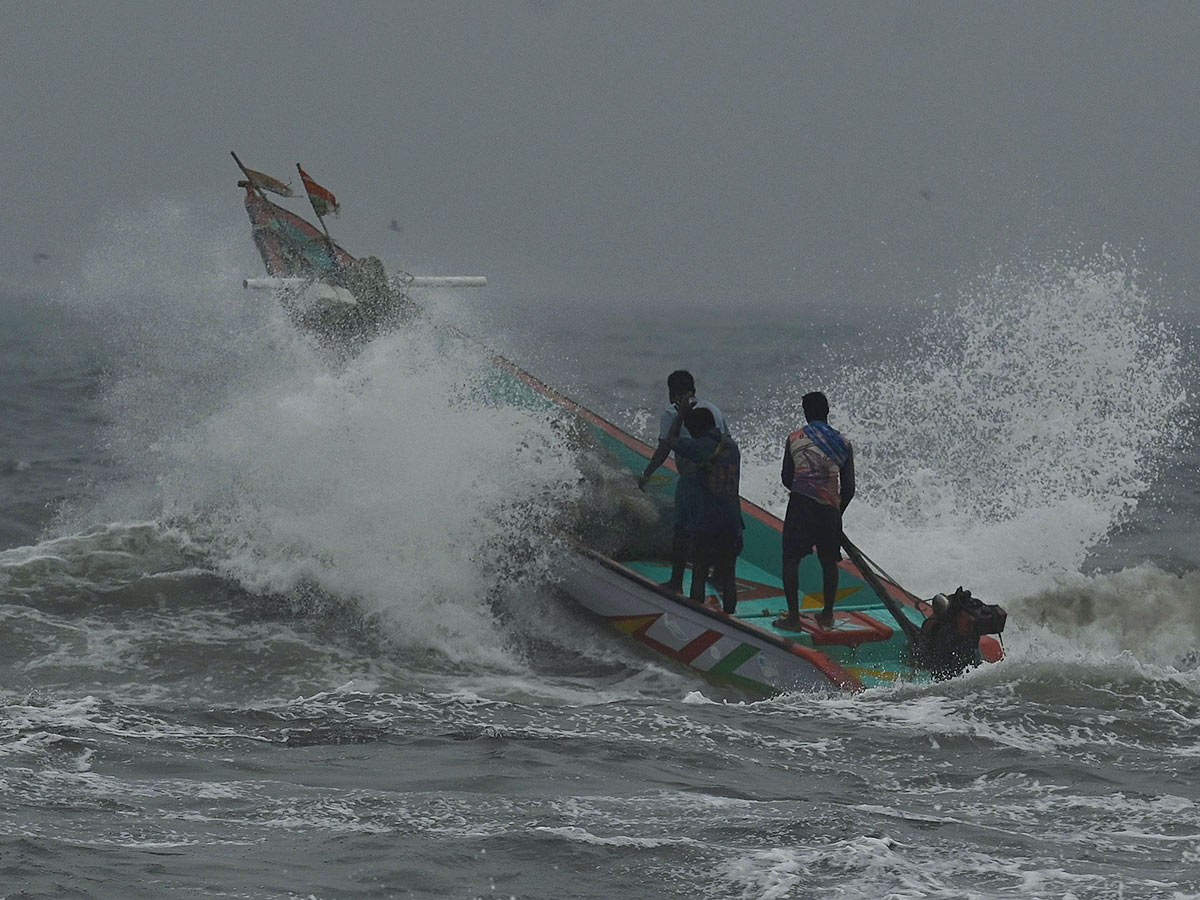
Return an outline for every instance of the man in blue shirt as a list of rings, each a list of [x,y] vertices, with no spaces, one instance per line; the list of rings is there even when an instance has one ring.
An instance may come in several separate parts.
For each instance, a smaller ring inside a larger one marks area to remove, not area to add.
[[[703,604],[710,573],[721,594],[723,612],[731,615],[737,610],[736,560],[742,548],[743,523],[739,496],[740,452],[735,442],[718,428],[715,418],[709,409],[697,406],[682,408],[675,418],[668,433],[668,442],[678,461],[689,461],[690,475],[681,475],[676,510],[677,520],[683,531],[691,538],[693,566],[690,598]],[[685,426],[691,436],[682,436]]]
[[[678,414],[694,406],[707,409],[712,413],[717,428],[724,434],[728,435],[728,428],[722,413],[715,405],[696,398],[696,390],[693,376],[685,370],[676,370],[669,375],[667,381],[670,405],[660,414],[659,440],[655,451],[638,481],[639,489],[644,490],[651,476],[666,460],[672,451],[668,438],[671,427]],[[676,454],[676,463],[680,477],[676,490],[676,515],[671,554],[672,570],[671,577],[663,586],[677,593],[682,591],[683,574],[686,569],[690,539],[680,526],[678,513],[680,494],[688,489],[685,477],[693,472],[693,465],[686,459]],[[689,438],[693,436],[684,424],[681,434]]]

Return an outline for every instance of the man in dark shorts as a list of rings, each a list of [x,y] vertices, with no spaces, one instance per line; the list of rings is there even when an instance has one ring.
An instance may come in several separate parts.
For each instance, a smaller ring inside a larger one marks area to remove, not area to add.
[[[850,442],[827,423],[829,407],[824,393],[812,392],[803,396],[802,405],[808,425],[787,437],[780,478],[791,493],[782,533],[782,578],[788,612],[773,622],[776,628],[800,632],[798,585],[800,560],[815,548],[822,568],[824,606],[817,619],[822,628],[830,628],[834,623],[833,611],[836,598],[842,529],[842,513],[854,496],[855,482],[853,451]]]
[[[706,401],[697,399],[694,377],[687,370],[675,370],[668,376],[667,383],[670,405],[660,414],[658,443],[655,451],[638,480],[638,488],[644,491],[652,475],[667,459],[671,452],[668,436],[671,426],[680,412],[686,412],[690,407],[706,408],[712,413],[719,430],[727,435],[729,430],[722,413],[716,406]],[[682,528],[678,512],[679,507],[686,502],[685,496],[692,486],[695,470],[690,461],[676,454],[676,464],[679,476],[677,483],[675,502],[676,509],[671,554],[672,570],[670,578],[663,586],[677,593],[681,591],[690,549],[690,538]],[[694,437],[685,424],[681,433],[685,437]]]
[[[677,496],[677,514],[681,527],[691,537],[693,564],[690,598],[703,604],[710,574],[721,595],[723,612],[733,614],[736,610],[736,559],[742,548],[743,523],[739,496],[740,452],[735,442],[719,428],[712,411],[704,407],[683,405],[669,429],[667,439],[678,460],[688,460],[695,468],[691,489]],[[681,434],[685,426],[691,437]]]

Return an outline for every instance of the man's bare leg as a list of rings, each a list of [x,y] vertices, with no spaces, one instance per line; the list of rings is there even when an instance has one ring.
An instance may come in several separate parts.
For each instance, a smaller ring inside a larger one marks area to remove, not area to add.
[[[710,562],[701,553],[695,553],[692,568],[692,577],[689,595],[693,601],[703,604],[706,598]]]
[[[682,593],[683,579],[687,566],[687,560],[690,543],[690,538],[686,534],[676,531],[673,536],[671,554],[672,573],[669,580],[660,586],[677,593]]]
[[[822,568],[824,605],[822,611],[816,618],[823,629],[831,629],[834,624],[834,607],[836,600],[837,589],[839,578],[837,560],[833,558],[820,558]]]
[[[786,613],[774,621],[775,627],[797,632],[802,630],[799,617],[799,575],[798,570],[802,557],[792,558],[785,549],[782,565],[781,574],[785,598],[788,608]]]
[[[727,615],[732,615],[736,612],[737,598],[736,567],[736,557],[722,561],[717,567],[714,576],[721,593],[723,610]]]

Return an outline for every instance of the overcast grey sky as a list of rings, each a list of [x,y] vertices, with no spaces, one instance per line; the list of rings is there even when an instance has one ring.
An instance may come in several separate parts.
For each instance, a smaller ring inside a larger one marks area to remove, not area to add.
[[[5,282],[69,277],[112,216],[136,216],[169,198],[208,218],[215,234],[244,234],[247,264],[254,263],[230,149],[252,167],[294,181],[296,161],[337,194],[344,210],[330,228],[347,247],[417,272],[485,273],[505,296],[678,306],[713,304],[802,309],[923,296],[993,262],[1107,243],[1140,261],[1181,296],[1200,285],[1196,221],[1200,151],[1200,5],[1193,3],[573,3],[536,0],[485,3],[25,2],[0,1],[0,179],[6,200],[0,235]]]

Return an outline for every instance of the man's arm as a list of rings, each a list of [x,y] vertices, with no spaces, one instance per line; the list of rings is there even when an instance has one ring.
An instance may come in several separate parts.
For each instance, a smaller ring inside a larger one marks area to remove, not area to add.
[[[793,459],[790,448],[790,437],[785,442],[785,446],[781,472],[781,479],[784,486],[790,491],[794,480],[795,468]]]
[[[644,491],[647,483],[650,477],[666,460],[670,452],[670,444],[668,440],[661,438],[655,451],[642,474],[638,479],[638,485],[639,489]]]
[[[839,472],[840,492],[840,509],[844,511],[852,499],[855,493],[855,474],[853,449],[851,445],[846,460]]]
[[[683,425],[684,413],[690,406],[685,404],[682,408],[678,408],[676,415],[666,436],[660,440],[655,452],[642,474],[638,479],[638,488],[644,491],[647,483],[654,471],[662,465],[671,451],[673,441],[679,437]]]

